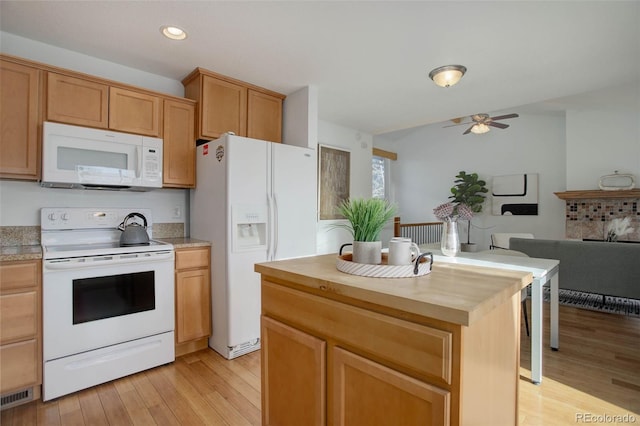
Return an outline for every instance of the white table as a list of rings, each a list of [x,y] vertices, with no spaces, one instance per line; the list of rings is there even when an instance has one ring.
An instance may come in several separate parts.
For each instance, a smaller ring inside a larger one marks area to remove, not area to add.
[[[531,339],[531,379],[534,384],[540,384],[542,380],[542,322],[543,286],[550,281],[551,296],[550,301],[550,346],[552,350],[558,350],[559,346],[558,331],[558,280],[559,260],[524,257],[482,252],[473,253],[463,252],[454,257],[443,256],[441,250],[426,246],[423,251],[433,252],[434,262],[453,263],[472,265],[531,272],[533,276],[531,306],[532,304]]]

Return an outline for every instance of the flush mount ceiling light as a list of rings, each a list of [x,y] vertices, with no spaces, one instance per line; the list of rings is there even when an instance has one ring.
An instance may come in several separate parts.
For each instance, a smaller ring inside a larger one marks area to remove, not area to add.
[[[166,25],[167,26],[162,26],[160,29],[163,35],[168,38],[174,40],[184,40],[187,36],[186,32],[180,28],[179,27]]]
[[[465,66],[459,65],[448,65],[433,69],[429,74],[429,76],[438,86],[443,87],[449,87],[456,84],[460,80],[467,70]]]
[[[478,123],[471,127],[470,131],[475,134],[481,134],[486,133],[490,131],[490,129],[488,125],[483,123]]]

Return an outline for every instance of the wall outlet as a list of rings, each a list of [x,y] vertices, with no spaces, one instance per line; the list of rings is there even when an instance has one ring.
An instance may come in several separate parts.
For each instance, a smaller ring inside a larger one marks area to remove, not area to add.
[[[173,217],[174,219],[178,219],[181,218],[182,214],[181,209],[179,206],[175,206],[173,209]]]

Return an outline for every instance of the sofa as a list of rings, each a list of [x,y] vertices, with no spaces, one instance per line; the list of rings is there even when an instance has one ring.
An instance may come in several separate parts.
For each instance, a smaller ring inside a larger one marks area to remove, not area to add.
[[[581,291],[606,295],[640,299],[640,244],[628,243],[604,242],[565,240],[554,240],[515,238],[511,238],[509,248],[526,254],[530,257],[553,259],[559,260],[559,288]]]

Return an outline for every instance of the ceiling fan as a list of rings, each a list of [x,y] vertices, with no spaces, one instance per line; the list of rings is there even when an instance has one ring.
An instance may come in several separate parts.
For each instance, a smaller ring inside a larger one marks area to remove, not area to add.
[[[509,125],[497,122],[497,120],[501,120],[520,117],[515,113],[492,117],[484,113],[471,115],[472,122],[467,122],[461,123],[459,119],[452,120],[457,124],[446,126],[443,127],[452,127],[460,125],[464,125],[473,124],[462,134],[464,135],[470,133],[480,134],[488,132],[490,130],[489,126],[504,129],[509,127]]]

